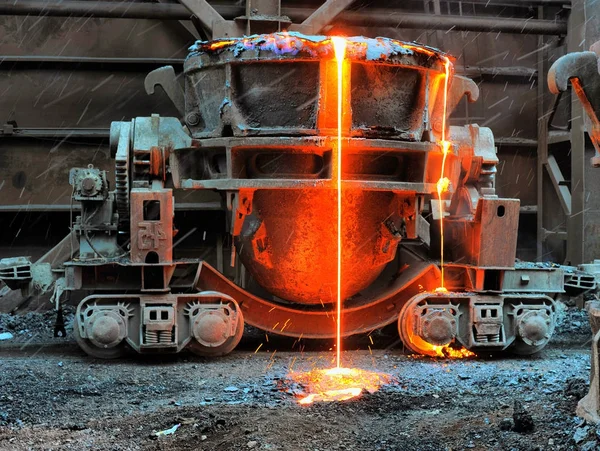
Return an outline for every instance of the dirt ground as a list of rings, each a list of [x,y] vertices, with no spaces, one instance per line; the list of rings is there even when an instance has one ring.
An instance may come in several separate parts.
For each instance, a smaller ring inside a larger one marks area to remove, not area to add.
[[[537,356],[527,358],[482,356],[472,359],[451,361],[409,356],[394,341],[393,334],[374,334],[375,348],[370,354],[364,338],[348,342],[344,353],[346,365],[389,373],[397,382],[351,401],[303,406],[297,404],[298,387],[286,383],[289,370],[299,371],[331,366],[332,353],[328,343],[305,343],[299,348],[297,342],[270,337],[268,343],[260,331],[249,331],[239,350],[227,357],[211,360],[186,355],[159,357],[135,357],[114,361],[93,360],[82,353],[70,339],[51,339],[51,314],[31,313],[21,316],[0,315],[0,332],[11,331],[15,338],[0,343],[0,449],[13,450],[38,449],[163,450],[337,450],[518,450],[599,449],[600,431],[574,416],[576,401],[586,393],[589,370],[589,330],[584,312],[569,309],[554,343]],[[180,424],[174,434],[157,437],[155,433]]]

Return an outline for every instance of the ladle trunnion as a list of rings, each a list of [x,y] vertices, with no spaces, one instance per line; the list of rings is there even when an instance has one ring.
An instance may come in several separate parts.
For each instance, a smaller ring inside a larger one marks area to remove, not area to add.
[[[1,260],[0,276],[11,288],[26,291],[54,289],[57,305],[66,299],[65,291],[92,290],[76,309],[75,334],[83,350],[94,356],[110,358],[122,355],[127,347],[140,352],[177,352],[185,348],[202,355],[224,355],[235,349],[246,323],[276,334],[308,338],[332,338],[337,330],[332,314],[336,300],[337,196],[338,75],[330,37],[277,33],[268,35],[195,43],[185,63],[184,91],[170,66],[151,72],[145,81],[148,93],[160,84],[180,112],[182,118],[152,116],[112,123],[110,144],[115,163],[115,189],[109,190],[107,173],[92,167],[72,169],[73,200],[82,207],[70,233],[52,255],[33,264],[26,258]],[[344,336],[366,332],[397,322],[404,345],[418,354],[441,355],[449,345],[475,350],[535,353],[547,344],[553,332],[556,314],[552,294],[564,292],[563,272],[559,268],[533,264],[515,264],[519,200],[498,198],[495,193],[496,153],[491,129],[474,125],[448,126],[447,118],[463,97],[476,102],[479,90],[473,81],[453,74],[450,57],[433,48],[387,39],[347,38],[342,91],[341,257]],[[174,251],[174,190],[214,190],[221,193],[232,243],[228,263],[252,276],[234,282],[200,258],[179,258]],[[434,292],[440,286],[439,239],[434,232],[444,217],[445,291]],[[443,176],[450,181],[439,210],[435,185]],[[443,174],[444,141],[448,142]]]

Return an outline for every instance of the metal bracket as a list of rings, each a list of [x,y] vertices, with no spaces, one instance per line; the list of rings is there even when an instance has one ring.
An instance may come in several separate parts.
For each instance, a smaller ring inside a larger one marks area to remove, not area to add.
[[[154,94],[156,85],[161,87],[177,109],[182,117],[185,115],[185,101],[184,92],[177,80],[177,77],[172,66],[164,66],[150,72],[146,77],[144,83],[145,89],[147,94],[150,95]]]
[[[552,93],[556,94],[567,90],[569,81],[585,110],[591,122],[591,128],[588,132],[596,150],[596,154],[591,160],[592,167],[600,167],[600,122],[599,118],[600,112],[600,75],[598,65],[598,56],[593,52],[574,52],[563,56],[553,63],[548,73],[548,87]]]
[[[466,77],[455,75],[452,80],[452,83],[449,91],[449,95],[447,109],[449,113],[453,111],[464,96],[466,96],[469,103],[473,103],[477,101],[480,93],[478,85],[471,79]]]

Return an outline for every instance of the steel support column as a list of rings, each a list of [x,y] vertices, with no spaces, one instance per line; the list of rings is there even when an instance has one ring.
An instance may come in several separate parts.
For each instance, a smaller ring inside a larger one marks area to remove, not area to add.
[[[571,126],[570,130],[571,152],[571,214],[568,218],[567,225],[567,261],[572,265],[583,264],[584,256],[585,189],[584,176],[586,164],[585,153],[584,114],[583,107],[572,88],[571,93]],[[572,2],[572,9],[568,21],[567,52],[579,52],[585,50],[585,13],[583,0],[578,0]]]

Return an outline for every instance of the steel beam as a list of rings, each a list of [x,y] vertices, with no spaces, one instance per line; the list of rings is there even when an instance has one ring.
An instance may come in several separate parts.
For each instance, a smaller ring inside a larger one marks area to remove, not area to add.
[[[212,33],[213,27],[217,24],[221,23],[225,20],[220,13],[215,10],[206,0],[178,0],[195,15],[204,27]]]
[[[574,265],[584,263],[584,229],[585,190],[584,177],[586,164],[585,155],[584,112],[583,107],[576,94],[572,88],[571,93],[571,138],[571,213],[567,221],[567,260],[569,264]],[[574,2],[568,21],[569,29],[567,40],[567,52],[578,52],[584,50],[586,21],[583,2]]]
[[[70,56],[38,55],[0,55],[0,70],[3,70],[2,64],[15,63],[26,65],[27,64],[34,64],[39,67],[40,63],[49,65],[53,64],[84,65],[145,65],[151,67],[169,65],[174,66],[178,72],[186,59],[180,58],[138,58],[104,57]],[[533,77],[537,75],[537,70],[520,66],[507,66],[503,67],[491,66],[467,66],[457,65],[455,68],[455,74],[466,76],[473,79],[485,78],[486,80],[507,77],[519,79],[519,80],[510,81],[517,83],[521,82],[530,84]],[[13,70],[15,66],[11,65],[9,70]],[[89,66],[80,68],[84,69]]]
[[[571,205],[572,203],[571,194],[567,186],[564,185],[565,180],[554,156],[552,155],[547,155],[545,166],[555,189],[562,207],[567,216],[571,215]]]
[[[437,15],[410,13],[389,9],[369,9],[357,11],[345,11],[339,14],[335,21],[347,25],[378,27],[388,26],[397,28],[466,31],[498,32],[539,35],[562,35],[567,33],[567,21],[558,20],[522,19],[473,16]],[[21,0],[17,2],[10,0],[0,0],[0,14],[9,15],[27,15],[34,16],[81,17],[128,18],[174,20],[189,20],[192,14],[185,6],[176,4],[115,2],[88,2],[80,1],[46,2],[35,0]],[[309,18],[314,11],[309,8],[282,8],[282,15],[290,17],[294,23],[300,23]],[[218,5],[213,8],[219,17],[231,19],[244,14],[244,7]],[[208,24],[218,18],[214,13],[209,12],[207,16],[198,18]],[[199,0],[183,0],[191,4]]]
[[[110,137],[109,129],[101,128],[26,128],[14,128],[8,133],[0,127],[0,137],[19,138],[52,138],[56,139],[69,138],[93,138],[104,139]]]
[[[198,40],[201,38],[200,35],[194,26],[190,21],[180,20],[182,21],[179,21],[181,26],[196,40]],[[158,0],[159,3],[165,3],[168,1],[166,0]]]
[[[421,29],[463,31],[500,32],[522,34],[545,35],[559,35],[566,34],[567,30],[566,22],[534,19],[522,19],[473,16],[440,15],[408,13],[399,11],[387,10],[363,10],[359,11],[348,11],[338,15],[338,20],[346,24],[365,26],[376,26],[380,27],[387,26],[408,29]]]
[[[47,211],[68,212],[71,208],[75,211],[79,211],[81,205],[75,202],[72,206],[69,204],[38,204],[16,205],[0,205],[0,212],[49,212]],[[180,210],[184,211],[193,210],[222,210],[224,206],[219,202],[203,202],[187,203],[175,202],[175,210]]]
[[[306,34],[318,34],[324,27],[330,23],[343,11],[355,1],[353,0],[328,0],[300,24],[293,25],[289,28],[295,31],[299,31]]]
[[[5,133],[2,129],[0,124],[0,137],[19,138],[99,138],[103,139],[109,137],[109,128],[16,128],[10,133]],[[500,147],[536,147],[538,141],[534,139],[528,139],[509,137],[494,137],[494,143]]]
[[[539,262],[543,261],[544,251],[544,243],[547,237],[545,233],[543,211],[544,213],[544,177],[545,173],[544,168],[546,166],[548,157],[548,134],[550,118],[545,115],[544,100],[545,75],[544,70],[544,62],[546,51],[543,50],[537,53],[537,106],[536,110],[537,116],[537,148],[536,171],[537,178],[536,182],[536,196],[537,208],[536,225],[537,229],[536,238],[536,260]],[[544,48],[544,36],[538,36],[538,48]],[[538,6],[538,18],[543,18],[543,6]]]

